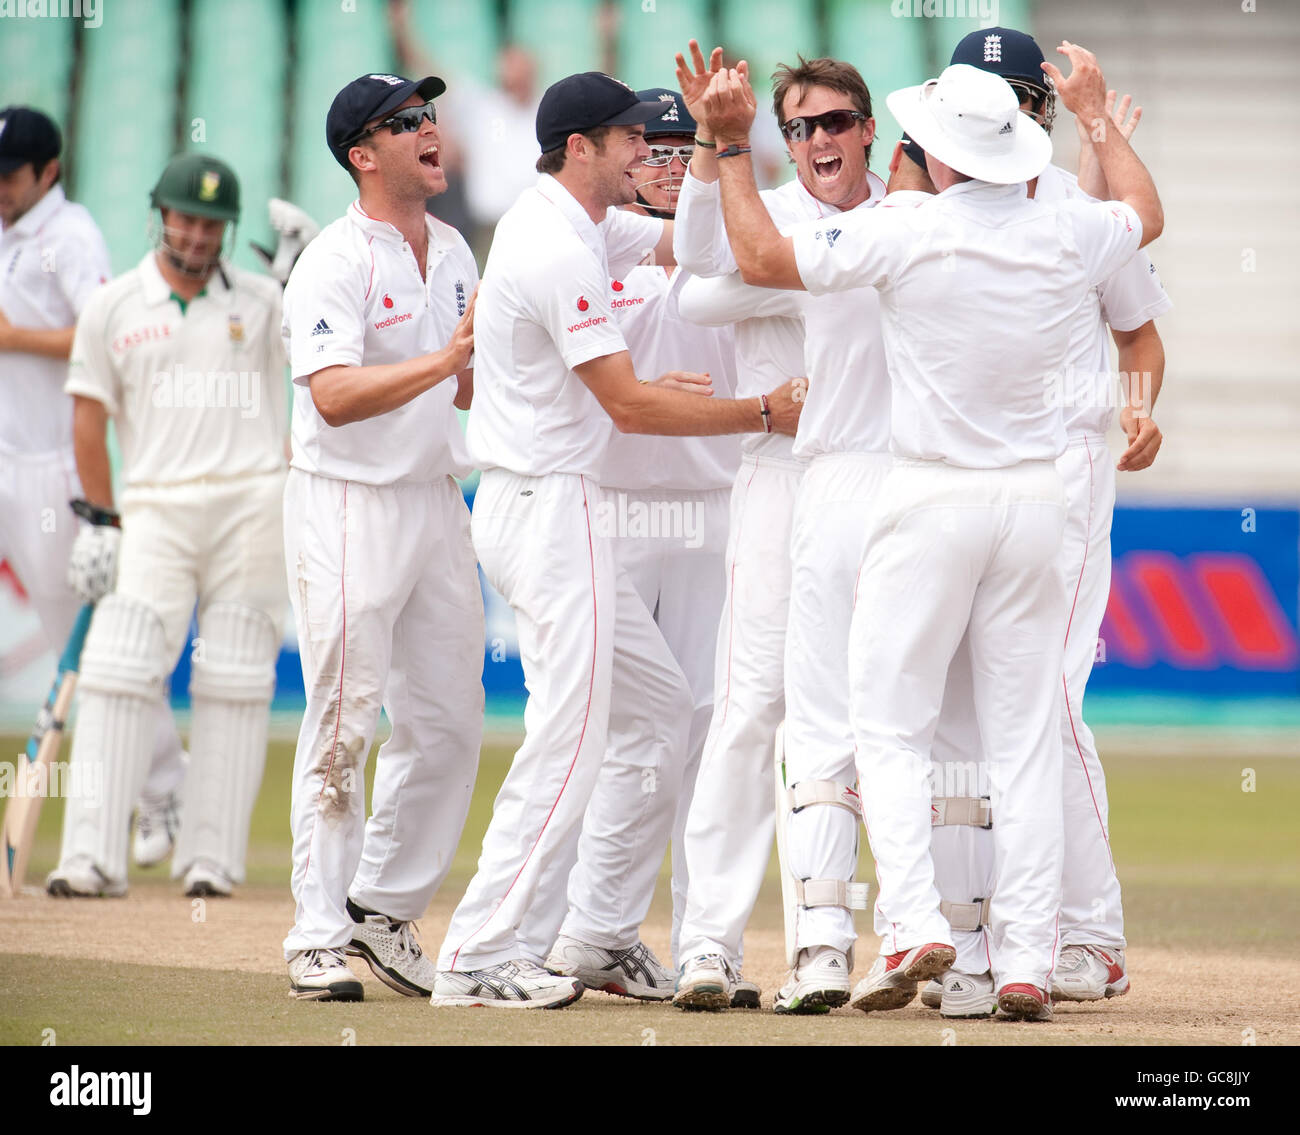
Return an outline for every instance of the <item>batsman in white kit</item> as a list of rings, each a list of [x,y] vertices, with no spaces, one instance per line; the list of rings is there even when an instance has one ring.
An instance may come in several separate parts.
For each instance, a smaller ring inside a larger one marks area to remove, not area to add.
[[[639,383],[612,315],[609,283],[652,252],[661,261],[672,245],[670,223],[617,210],[635,199],[635,170],[648,155],[642,125],[663,113],[662,102],[642,102],[628,86],[593,71],[556,82],[544,95],[537,116],[540,179],[500,221],[489,258],[478,313],[478,388],[467,433],[472,456],[484,469],[474,504],[473,539],[485,573],[515,611],[529,699],[525,711],[526,736],[496,800],[477,873],[454,914],[441,950],[432,1005],[528,1009],[566,1006],[583,993],[580,980],[547,973],[537,945],[547,934],[520,930],[528,919],[562,919],[563,905],[538,904],[539,885],[563,858],[595,789],[606,750],[611,702],[678,731],[671,743],[685,747],[693,706],[690,689],[627,572],[620,569],[598,519],[607,497],[597,480],[611,431],[690,435],[793,429],[799,413],[788,387],[742,401],[705,397],[712,390],[698,374],[671,374]]]
[[[79,536],[72,573],[117,577],[113,591],[98,602],[82,658],[80,712],[71,761],[103,786],[99,796],[73,795],[67,802],[59,864],[46,883],[51,894],[116,895],[125,892],[128,819],[147,772],[149,748],[171,672],[183,647],[197,598],[199,634],[191,649],[193,713],[191,759],[173,868],[191,895],[227,895],[242,881],[249,823],[263,768],[284,597],[279,531],[286,427],[284,360],[279,338],[280,290],[276,281],[237,270],[222,259],[223,243],[239,214],[239,187],[232,169],[211,157],[189,153],[171,160],[152,191],[157,245],[136,267],[94,293],[78,321],[66,389],[76,399],[74,428],[78,465],[92,525]],[[120,548],[104,432],[112,416],[123,457]]]
[[[483,717],[483,610],[467,511],[457,480],[470,471],[456,411],[471,402],[475,262],[462,236],[425,212],[425,199],[446,190],[433,99],[446,90],[442,79],[370,74],[341,89],[326,118],[330,152],[358,185],[359,199],[305,248],[286,287],[284,332],[295,388],[291,470],[285,492],[284,548],[307,701],[295,757],[292,808],[294,925],[283,943],[293,997],[308,1000],[362,1000],[363,990],[344,954],[361,955],[381,981],[405,996],[429,996],[435,975],[412,930],[448,871],[464,824],[476,775]],[[366,819],[364,769],[383,707],[393,730],[377,756],[371,816]]]
[[[895,456],[868,538],[850,637],[851,705],[864,816],[880,882],[878,909],[887,926],[876,965],[852,993],[851,1004],[863,1010],[895,1008],[912,1000],[919,980],[939,975],[956,959],[949,924],[941,912],[930,849],[930,751],[950,661],[969,626],[975,707],[989,762],[996,868],[991,907],[991,960],[1000,1010],[1014,1017],[1047,1020],[1061,874],[1061,765],[1056,744],[1060,672],[1067,613],[1058,557],[1065,499],[1055,460],[1066,447],[1061,415],[1042,398],[1044,379],[1064,365],[1071,315],[1087,294],[1161,230],[1163,217],[1151,179],[1117,130],[1097,145],[1097,156],[1118,202],[1027,202],[1023,183],[1047,166],[1052,148],[1043,130],[1018,112],[1018,97],[1004,79],[958,64],[931,83],[890,94],[889,108],[924,151],[939,196],[913,210],[870,210],[802,227],[783,240],[761,207],[746,160],[723,167],[723,201],[732,247],[747,282],[823,292],[871,285],[879,292],[892,385],[891,449]],[[733,72],[713,78],[704,115],[722,142],[742,143],[753,115],[747,81]],[[1074,65],[1069,81],[1050,71],[1066,107],[1091,118],[1104,109],[1105,87],[1092,55],[1068,43],[1062,47]],[[1039,315],[1031,328],[1015,316],[1017,299],[1034,293]]]

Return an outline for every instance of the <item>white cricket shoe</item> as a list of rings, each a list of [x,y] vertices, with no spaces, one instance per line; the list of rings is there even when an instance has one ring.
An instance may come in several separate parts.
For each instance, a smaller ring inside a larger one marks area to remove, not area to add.
[[[734,972],[724,957],[718,953],[691,957],[684,962],[677,980],[673,1004],[686,1011],[722,1011],[728,1009],[731,1003],[734,979]]]
[[[178,803],[175,793],[161,799],[149,801],[142,797],[137,805],[135,819],[135,832],[133,842],[133,859],[138,866],[146,868],[155,866],[164,861],[172,852],[178,828]]]
[[[582,995],[584,987],[581,981],[570,977],[557,976],[526,960],[513,960],[475,971],[440,971],[436,973],[430,1004],[436,1007],[482,1007],[516,1009],[557,1009],[577,1001]]]
[[[636,999],[652,1001],[670,1000],[674,995],[676,979],[659,961],[650,949],[640,941],[627,949],[608,949],[587,944],[568,936],[560,935],[546,959],[545,968],[554,974],[577,978],[587,988]]]
[[[950,969],[942,976],[940,1013],[943,1017],[951,1019],[964,1019],[993,1017],[997,1008],[997,998],[991,973],[972,975]]]
[[[233,893],[234,882],[230,875],[208,860],[199,859],[190,868],[183,879],[184,892],[187,897],[228,897]]]
[[[730,1007],[734,1009],[761,1009],[761,988],[757,983],[747,980],[739,971],[735,971],[731,984],[732,989]]]
[[[127,894],[127,882],[110,880],[87,856],[77,856],[56,868],[46,879],[46,893],[56,897],[121,897]]]
[[[774,999],[774,1012],[781,1014],[823,1014],[848,1002],[851,991],[850,967],[845,953],[828,946],[800,949],[796,965]]]
[[[362,984],[352,972],[341,949],[314,949],[295,953],[288,963],[292,997],[301,1000],[334,1001],[362,1001],[364,996]]]
[[[922,1005],[928,1008],[937,1010],[941,1008],[943,993],[942,979],[935,979],[928,982],[921,990],[920,997]]]
[[[997,1005],[1000,1012],[1011,1019],[1034,1021],[1052,1021],[1053,1012],[1047,991],[1026,983],[1013,983],[1002,987],[998,992]]]
[[[1055,968],[1050,992],[1053,1000],[1085,1002],[1121,996],[1129,992],[1130,984],[1126,971],[1124,950],[1096,944],[1067,945],[1062,949]]]
[[[851,1006],[864,1012],[893,1010],[905,1007],[915,998],[917,982],[937,977],[956,961],[955,947],[942,943],[928,943],[905,951],[879,956],[866,977],[853,988],[851,999]]]
[[[414,997],[428,997],[432,995],[436,970],[433,964],[424,954],[412,930],[413,922],[396,920],[361,907],[348,898],[345,908],[356,924],[352,939],[344,953],[364,958],[376,976],[388,986],[401,994]]]

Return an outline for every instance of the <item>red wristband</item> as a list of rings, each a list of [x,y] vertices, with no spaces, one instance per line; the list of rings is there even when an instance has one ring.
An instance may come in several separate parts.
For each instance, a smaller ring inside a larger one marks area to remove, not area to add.
[[[770,434],[772,430],[771,416],[767,396],[761,393],[759,397],[760,403],[760,410],[764,425],[765,432]]]

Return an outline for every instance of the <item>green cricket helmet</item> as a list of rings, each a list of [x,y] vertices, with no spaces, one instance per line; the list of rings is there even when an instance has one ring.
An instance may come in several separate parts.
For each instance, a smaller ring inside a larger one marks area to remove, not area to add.
[[[220,160],[199,153],[185,153],[172,159],[161,174],[150,195],[151,206],[156,209],[171,209],[190,215],[226,221],[237,221],[240,213],[240,192],[238,180],[233,170]]]

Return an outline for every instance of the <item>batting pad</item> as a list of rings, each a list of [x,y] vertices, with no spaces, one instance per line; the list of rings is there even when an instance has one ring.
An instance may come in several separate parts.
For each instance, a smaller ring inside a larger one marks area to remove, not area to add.
[[[180,878],[200,859],[222,870],[235,882],[243,882],[249,826],[265,763],[270,701],[274,688],[279,638],[273,620],[263,612],[234,603],[215,602],[199,613],[199,636],[195,643],[190,690],[193,704],[189,775],[181,806],[180,829],[173,858],[172,875]]]

